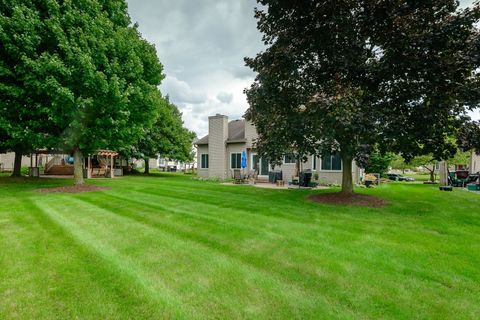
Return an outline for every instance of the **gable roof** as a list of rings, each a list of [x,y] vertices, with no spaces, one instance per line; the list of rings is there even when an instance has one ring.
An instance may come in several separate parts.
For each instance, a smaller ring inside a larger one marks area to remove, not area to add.
[[[227,143],[232,143],[245,142],[245,120],[233,120],[228,123],[228,136]],[[208,145],[208,134],[200,139],[194,142],[195,145]]]

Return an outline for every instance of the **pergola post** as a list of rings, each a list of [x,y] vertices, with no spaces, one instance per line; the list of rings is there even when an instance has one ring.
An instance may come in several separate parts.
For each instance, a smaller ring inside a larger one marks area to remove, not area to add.
[[[111,167],[110,174],[110,178],[114,178],[114,157],[115,156],[111,155]]]

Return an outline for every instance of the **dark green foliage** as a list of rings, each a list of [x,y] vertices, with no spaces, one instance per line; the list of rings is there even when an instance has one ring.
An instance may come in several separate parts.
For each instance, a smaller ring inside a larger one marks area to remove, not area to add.
[[[0,50],[1,59],[0,64],[0,125],[5,128],[9,138],[7,145],[13,147],[21,143],[23,148],[44,147],[86,153],[99,149],[119,149],[138,140],[147,128],[153,123],[157,111],[155,101],[159,94],[157,88],[163,78],[162,67],[158,60],[155,48],[142,38],[136,27],[131,25],[125,1],[80,0],[76,1],[32,1],[27,4],[23,1],[3,0],[0,4],[0,39],[2,43]]]
[[[258,148],[260,152],[277,162],[286,151],[296,150],[300,159],[309,154],[324,154],[333,150],[340,151],[344,163],[349,163],[354,158],[363,165],[374,145],[378,145],[382,152],[391,151],[402,154],[407,160],[422,154],[433,154],[435,158],[448,158],[456,152],[456,146],[449,137],[455,135],[462,123],[466,110],[477,107],[479,95],[478,78],[475,71],[479,65],[478,34],[475,25],[479,18],[479,6],[456,12],[458,3],[452,0],[406,1],[282,1],[258,0],[265,8],[257,11],[258,27],[268,48],[254,58],[246,58],[246,64],[259,74],[254,84],[246,92],[250,106],[246,116],[256,124],[259,135]],[[352,192],[350,170],[344,165],[344,192]]]
[[[457,136],[457,143],[459,147],[462,151],[469,151],[473,149],[475,150],[477,154],[480,154],[480,122],[476,121],[471,121],[464,125],[459,132]]]
[[[143,132],[143,128],[150,125],[156,111],[154,101],[158,92],[157,87],[163,77],[162,68],[158,61],[155,50],[152,46],[142,39],[135,27],[129,27],[129,20],[124,6],[115,5],[114,2],[80,1],[74,5],[64,4],[57,7],[59,11],[50,11],[49,16],[54,25],[47,29],[56,44],[49,51],[44,53],[46,63],[59,62],[54,73],[40,75],[40,89],[48,93],[52,103],[49,115],[62,131],[62,138],[59,142],[67,148],[78,149],[88,153],[100,148],[115,149],[135,141]],[[61,15],[60,23],[56,26],[57,12]],[[43,66],[43,61],[39,60],[39,68]],[[61,28],[61,32],[56,32],[57,28]]]
[[[35,75],[31,71],[31,61],[38,59],[44,46],[42,39],[45,24],[40,13],[34,5],[27,5],[22,1],[11,1],[1,0],[0,5],[0,125],[3,132],[0,143],[5,151],[15,151],[24,153],[36,146],[45,144],[52,138],[49,134],[48,115],[46,108],[46,103],[44,95],[33,87]]]
[[[387,1],[370,7],[370,24],[379,26],[374,33],[376,44],[381,47],[383,56],[379,65],[379,73],[382,77],[379,87],[379,94],[376,100],[382,115],[382,128],[379,132],[383,147],[402,154],[407,161],[418,155],[432,154],[435,160],[448,159],[456,153],[457,147],[454,140],[450,139],[469,120],[465,115],[466,111],[478,107],[479,97],[479,79],[477,69],[479,65],[480,54],[479,47],[480,42],[477,24],[480,16],[480,7],[477,3],[464,10],[457,10],[458,2],[451,0],[430,0],[428,1],[400,1]]]
[[[126,155],[142,159],[155,158],[159,155],[163,158],[187,162],[193,160],[192,149],[192,144],[196,134],[183,127],[182,115],[176,106],[169,101],[168,97],[165,99],[159,98],[156,105],[158,113],[155,121],[151,127],[143,134],[141,139],[122,153]]]

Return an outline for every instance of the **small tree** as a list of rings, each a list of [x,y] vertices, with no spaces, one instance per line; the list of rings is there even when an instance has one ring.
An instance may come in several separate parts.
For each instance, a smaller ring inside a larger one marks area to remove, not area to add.
[[[433,184],[435,181],[436,164],[439,162],[431,155],[425,155],[423,156],[418,156],[411,160],[409,164],[410,164],[415,167],[421,167],[425,169],[429,172],[430,176],[430,180]]]
[[[402,170],[402,173],[405,173],[405,170],[410,169],[410,170],[415,168],[414,167],[411,163],[407,163],[404,158],[400,155],[395,155],[394,158],[391,163],[391,167],[394,169]]]
[[[378,173],[382,175],[385,175],[388,171],[393,160],[396,156],[390,153],[384,154],[379,153],[381,152],[376,151],[371,154],[369,158],[368,162],[364,170],[368,173]]]
[[[134,156],[143,159],[145,163],[145,174],[149,174],[149,159],[160,155],[165,158],[186,162],[192,160],[192,144],[196,134],[183,127],[182,115],[174,104],[170,103],[168,97],[157,102],[157,108],[158,114],[155,122],[151,128],[147,130],[140,140],[133,146]]]

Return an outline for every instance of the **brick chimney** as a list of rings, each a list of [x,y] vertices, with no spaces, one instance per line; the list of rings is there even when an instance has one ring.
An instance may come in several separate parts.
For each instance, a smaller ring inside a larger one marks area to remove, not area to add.
[[[258,135],[256,129],[256,128],[252,122],[247,120],[245,120],[245,138],[247,141],[247,148],[253,148],[255,140],[258,139]]]
[[[217,115],[209,117],[209,134],[208,143],[209,165],[209,177],[215,177],[221,179],[225,179],[227,175],[227,163],[226,146],[226,142],[228,138],[228,117],[220,114],[215,114]]]

